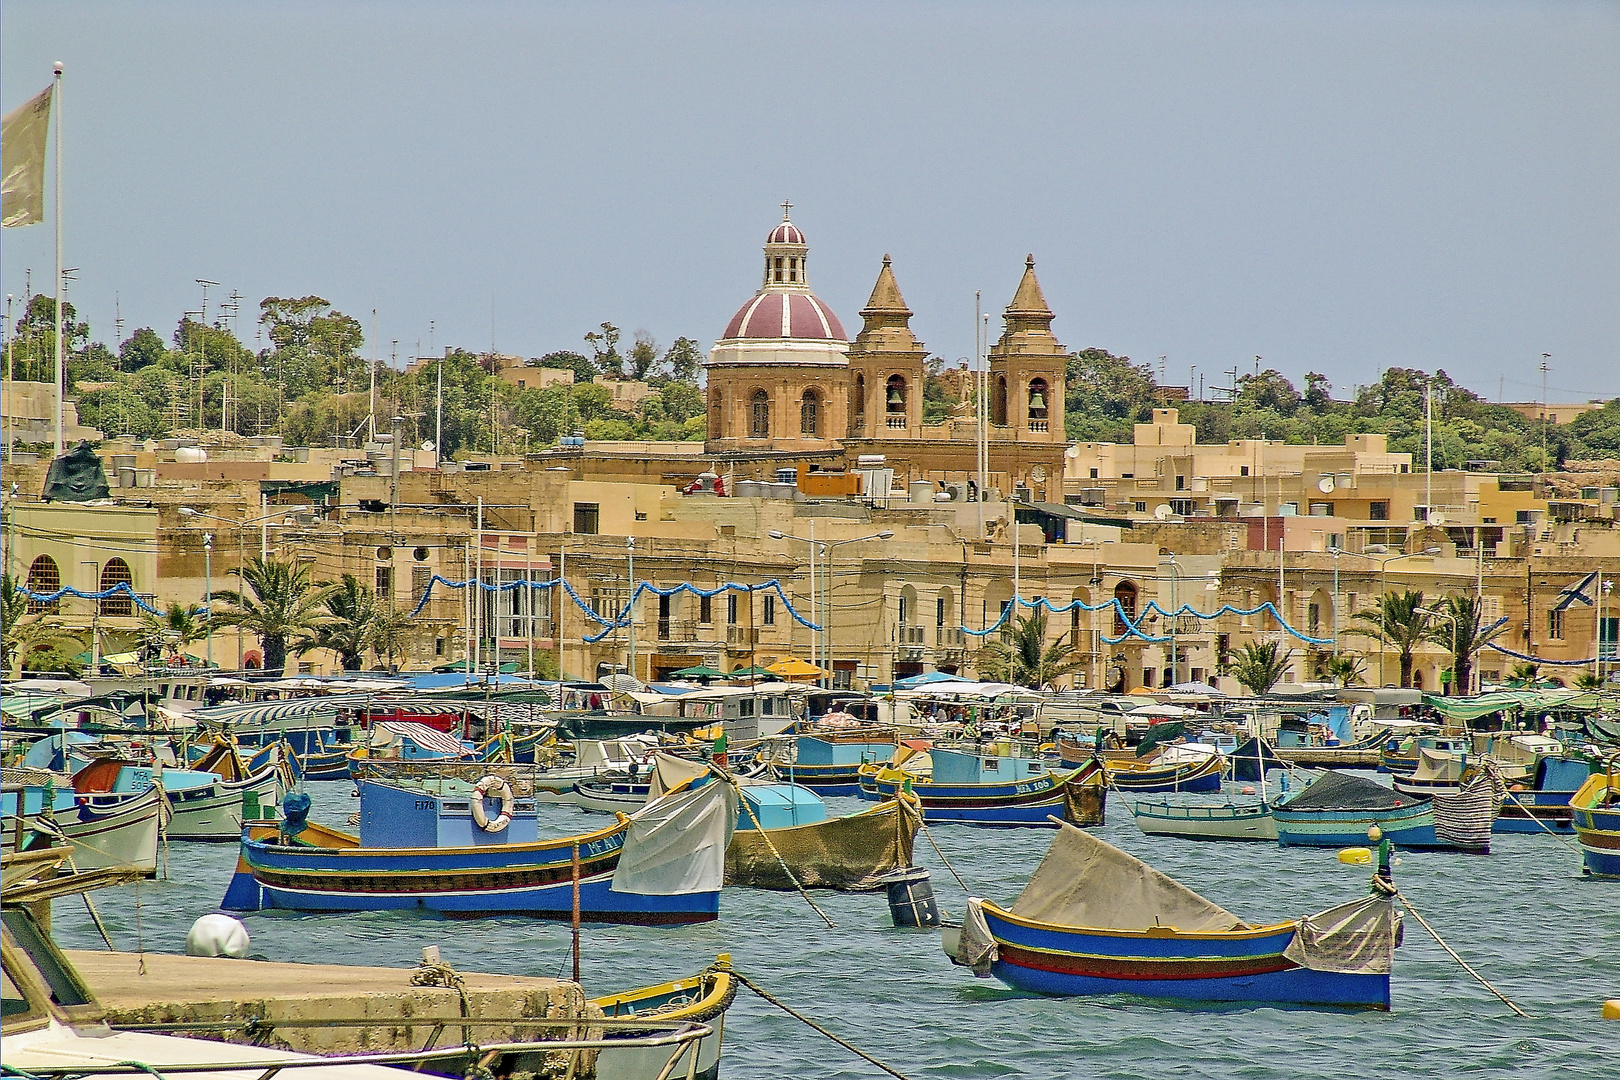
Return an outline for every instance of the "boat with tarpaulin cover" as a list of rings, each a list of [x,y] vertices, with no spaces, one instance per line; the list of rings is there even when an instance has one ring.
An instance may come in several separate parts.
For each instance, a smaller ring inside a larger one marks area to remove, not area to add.
[[[576,878],[582,920],[652,925],[716,919],[727,845],[736,821],[736,797],[729,785],[712,785],[655,799],[636,814],[587,834],[542,840],[533,800],[516,800],[497,782],[498,797],[460,784],[433,791],[368,781],[360,785],[360,833],[353,835],[287,815],[282,827],[250,827],[242,839],[237,869],[222,905],[225,910],[285,909],[302,911],[423,910],[456,917],[501,914],[570,918]]]
[[[1421,799],[1395,792],[1371,779],[1330,770],[1295,794],[1275,804],[1272,811],[1280,844],[1284,846],[1348,847],[1363,843],[1370,827],[1376,824],[1396,846],[1412,850],[1450,850],[1488,854],[1489,839],[1496,806],[1500,806],[1500,781],[1484,774],[1455,796]]]
[[[1054,813],[1078,825],[1103,824],[1106,805],[1105,770],[1100,760],[1093,759],[1072,771],[1053,772],[1038,758],[981,754],[931,745],[927,740],[903,740],[889,761],[860,766],[861,798],[871,801],[889,800],[908,787],[919,798],[925,823],[954,823],[987,826],[1046,826]]]
[[[1389,1010],[1392,958],[1400,937],[1400,921],[1387,886],[1355,901],[1287,922],[1253,926],[1119,848],[1065,824],[1016,901],[1008,907],[970,896],[964,925],[945,935],[943,944],[954,962],[1020,990],[1060,996],[1120,994],[1194,1002]]]

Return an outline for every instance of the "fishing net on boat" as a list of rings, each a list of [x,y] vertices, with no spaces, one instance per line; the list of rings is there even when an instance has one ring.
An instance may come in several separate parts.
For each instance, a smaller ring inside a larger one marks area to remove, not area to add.
[[[1329,770],[1283,804],[1287,810],[1303,809],[1337,811],[1360,810],[1388,810],[1412,805],[1414,798],[1396,792],[1370,779]]]
[[[1078,927],[1140,931],[1157,925],[1175,927],[1184,932],[1213,932],[1245,927],[1242,921],[1229,912],[1125,852],[1081,830],[1065,824],[1010,911],[1033,920]]]
[[[1392,901],[1386,896],[1374,894],[1300,919],[1294,937],[1284,950],[1284,957],[1305,968],[1318,971],[1376,975],[1390,973],[1395,949],[1400,939],[1400,919]]]
[[[1506,787],[1494,762],[1487,762],[1485,773],[1477,776],[1453,795],[1435,794],[1433,799],[1436,834],[1440,839],[1459,846],[1488,852],[1494,823],[1506,794]]]
[[[890,871],[912,865],[913,844],[921,819],[914,799],[904,798],[890,801],[863,812],[801,826],[768,830],[769,845],[757,829],[741,829],[733,835],[726,859],[726,884],[777,890],[792,890],[795,884],[783,867],[784,861],[801,886],[859,891],[880,887],[874,880]]]

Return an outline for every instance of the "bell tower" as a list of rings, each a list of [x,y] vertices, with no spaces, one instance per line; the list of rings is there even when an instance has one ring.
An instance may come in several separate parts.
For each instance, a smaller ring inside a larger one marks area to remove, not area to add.
[[[891,268],[891,260],[887,254],[867,304],[860,312],[864,325],[848,352],[849,382],[849,437],[865,439],[920,438],[927,351],[908,326],[913,313],[906,305]]]
[[[1065,444],[1064,411],[1067,351],[1051,331],[1053,316],[1035,274],[1033,254],[1028,256],[1023,277],[1004,314],[1004,333],[989,350],[990,418],[994,438],[1033,443]]]

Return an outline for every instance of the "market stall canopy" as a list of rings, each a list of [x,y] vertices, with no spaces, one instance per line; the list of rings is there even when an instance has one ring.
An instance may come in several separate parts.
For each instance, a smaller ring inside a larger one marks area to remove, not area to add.
[[[797,680],[821,678],[826,674],[823,669],[796,657],[791,657],[770,665],[767,670],[774,674],[790,680]]]
[[[1167,689],[1171,692],[1178,694],[1198,694],[1223,697],[1227,696],[1224,692],[1205,682],[1195,681],[1174,684]]]
[[[700,664],[667,673],[673,678],[698,678],[702,679],[723,678],[727,677],[726,673]]]
[[[734,669],[725,676],[729,678],[734,679],[743,678],[774,677],[774,673],[770,669],[760,666],[753,666]]]
[[[970,681],[960,676],[936,670],[923,673],[898,680],[893,684],[896,689],[908,689],[923,685],[943,683],[966,683]]]

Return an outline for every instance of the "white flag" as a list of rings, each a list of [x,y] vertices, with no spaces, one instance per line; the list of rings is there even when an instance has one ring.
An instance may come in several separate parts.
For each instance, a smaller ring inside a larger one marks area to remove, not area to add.
[[[47,134],[54,87],[54,83],[30,101],[6,114],[0,124],[0,157],[3,161],[3,183],[0,187],[0,226],[9,227],[33,224],[43,220]]]

